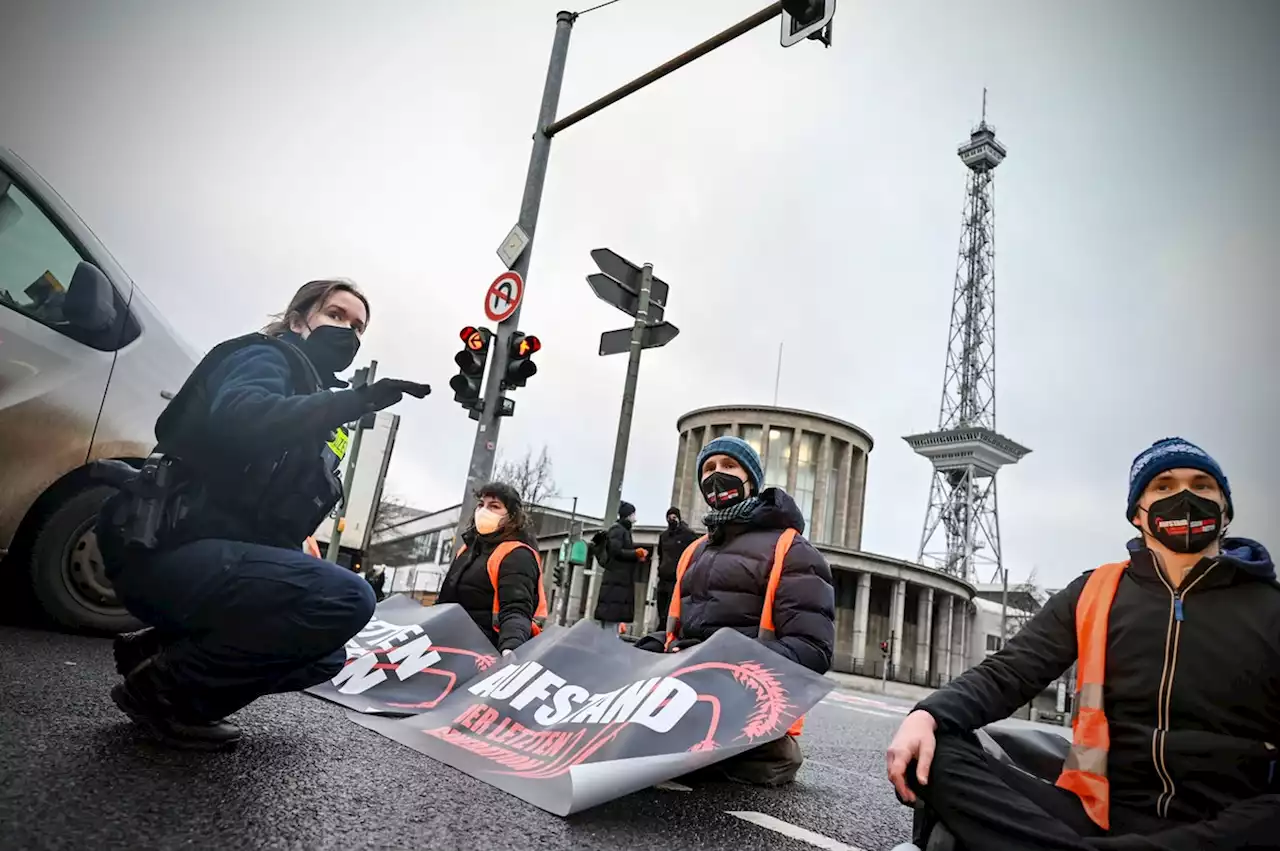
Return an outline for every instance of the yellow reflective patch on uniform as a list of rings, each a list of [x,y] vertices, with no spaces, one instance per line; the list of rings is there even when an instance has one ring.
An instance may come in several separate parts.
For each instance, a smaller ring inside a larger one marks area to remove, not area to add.
[[[343,428],[338,428],[333,437],[327,444],[339,460],[343,459],[347,450],[349,439],[347,431]]]

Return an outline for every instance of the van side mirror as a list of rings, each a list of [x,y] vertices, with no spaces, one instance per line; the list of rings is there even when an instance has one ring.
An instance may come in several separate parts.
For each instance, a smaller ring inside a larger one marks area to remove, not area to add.
[[[96,333],[108,330],[116,323],[115,289],[105,274],[94,265],[82,260],[77,266],[67,289],[62,307],[63,318],[76,327],[85,331]]]

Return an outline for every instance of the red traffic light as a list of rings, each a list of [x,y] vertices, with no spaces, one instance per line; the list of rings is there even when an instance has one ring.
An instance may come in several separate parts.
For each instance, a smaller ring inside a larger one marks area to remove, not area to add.
[[[515,354],[519,357],[527,357],[541,350],[541,344],[539,338],[535,336],[524,336],[518,340],[515,346]]]
[[[472,351],[481,351],[488,345],[490,333],[487,329],[478,329],[471,326],[467,326],[462,329],[459,336],[464,341],[466,348]]]

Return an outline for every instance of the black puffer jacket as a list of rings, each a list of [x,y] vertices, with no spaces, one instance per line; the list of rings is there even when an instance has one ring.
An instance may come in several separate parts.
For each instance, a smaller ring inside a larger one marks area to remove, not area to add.
[[[1171,825],[1158,842],[1141,848],[1186,849],[1277,847],[1250,841],[1280,842],[1280,601],[1272,559],[1261,545],[1242,539],[1226,539],[1223,557],[1198,563],[1176,592],[1147,550],[1135,541],[1110,613],[1103,700],[1110,731],[1108,770],[1113,804],[1169,818]],[[1067,670],[1077,656],[1075,612],[1088,572],[1052,597],[1041,611],[1001,650],[921,702],[918,707],[934,715],[941,733],[973,730],[1010,715]]]
[[[517,648],[531,638],[533,617],[538,601],[538,567],[533,552],[523,547],[515,549],[503,559],[498,573],[499,629],[494,630],[492,612],[494,592],[488,573],[488,559],[498,545],[507,539],[501,532],[485,536],[478,535],[473,528],[463,538],[466,549],[454,559],[444,579],[437,599],[437,603],[456,603],[462,606],[499,651]],[[525,538],[520,540],[537,548],[533,541]]]
[[[681,583],[681,629],[677,639],[682,642],[704,641],[721,628],[732,628],[751,638],[757,638],[776,542],[783,531],[791,527],[802,533],[805,523],[796,503],[782,490],[768,489],[761,493],[759,505],[746,521],[718,528],[693,557]],[[776,639],[768,644],[772,650],[820,674],[830,669],[835,636],[833,577],[826,560],[802,535],[797,535],[786,557],[774,609]]]
[[[594,618],[607,623],[628,623],[634,619],[635,601],[635,583],[640,563],[635,551],[630,522],[620,520],[608,531],[605,550],[606,559],[603,564],[603,572]]]

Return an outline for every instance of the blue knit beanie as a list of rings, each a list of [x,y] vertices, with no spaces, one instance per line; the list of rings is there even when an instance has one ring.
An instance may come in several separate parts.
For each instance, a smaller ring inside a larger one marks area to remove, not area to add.
[[[1161,473],[1180,468],[1193,469],[1206,473],[1216,480],[1226,499],[1226,519],[1231,520],[1234,512],[1229,482],[1221,467],[1207,452],[1190,442],[1178,437],[1173,437],[1158,441],[1135,458],[1130,471],[1127,517],[1131,519],[1135,514],[1139,500],[1149,484]]]
[[[747,473],[754,494],[759,494],[763,486],[764,476],[763,467],[759,456],[753,448],[742,439],[729,436],[722,436],[712,440],[702,448],[697,457],[695,474],[700,480],[702,467],[707,458],[717,455],[725,455],[737,461]]]

